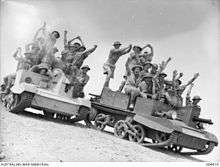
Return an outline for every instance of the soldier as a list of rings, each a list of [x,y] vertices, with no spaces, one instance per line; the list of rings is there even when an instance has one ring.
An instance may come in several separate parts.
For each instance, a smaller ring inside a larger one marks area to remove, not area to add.
[[[31,62],[30,58],[26,58],[29,56],[27,55],[25,55],[25,57],[21,55],[21,48],[19,47],[13,55],[13,56],[18,62],[17,66],[16,71],[22,69],[27,70],[32,66],[32,62]]]
[[[83,90],[85,86],[88,82],[89,81],[89,77],[87,73],[90,69],[91,68],[87,65],[83,66],[79,72],[79,74],[77,74],[76,79],[73,84],[74,89],[73,87],[72,97],[75,98],[81,97],[82,99],[85,96]]]
[[[148,98],[152,98],[152,96],[153,96],[155,92],[153,92],[153,83],[154,85],[153,80],[153,76],[149,73],[144,73],[146,74],[142,77],[142,81],[139,85],[139,87],[143,97]]]
[[[162,73],[159,74],[157,78],[153,80],[154,82],[155,87],[153,87],[153,90],[156,94],[157,92],[157,98],[159,99],[163,96],[165,88],[165,81],[166,83],[165,79],[167,76],[167,74],[166,74],[162,72]]]
[[[137,96],[141,95],[140,88],[139,90],[139,85],[141,81],[140,74],[141,69],[142,71],[142,67],[139,65],[134,65],[132,68],[132,74],[127,77],[127,79],[124,89],[126,94],[130,95],[130,104],[128,108],[132,110],[134,107],[135,101]]]
[[[191,99],[190,95],[191,93],[192,88],[194,85],[195,84],[191,83],[186,95],[185,104],[186,106],[190,106],[192,102]]]
[[[56,61],[55,55],[59,50],[55,47],[50,51],[52,52],[47,52],[47,53],[42,60],[41,63],[47,64],[48,67],[52,69],[55,67]]]
[[[106,77],[106,78],[105,82],[104,87],[109,87],[109,83],[111,78],[114,78],[115,65],[118,60],[121,56],[126,54],[130,52],[132,46],[131,45],[127,46],[129,47],[123,48],[120,49],[121,43],[117,41],[113,43],[114,48],[112,49],[111,49],[107,60],[106,63],[105,62],[103,66],[104,74],[108,75]]]
[[[128,77],[124,75],[123,78],[124,79],[121,83],[117,91],[119,92],[123,92],[122,91],[126,83],[127,78]]]
[[[124,75],[128,76],[130,75],[132,70],[131,69],[133,66],[138,64],[141,65],[141,59],[142,61],[141,57],[141,53],[142,49],[140,46],[133,46],[133,50],[132,48],[133,51],[128,58],[125,64],[126,72],[126,74]]]
[[[143,69],[140,74],[141,77],[146,76],[144,75],[150,73],[150,69],[152,66],[153,65],[149,62],[145,62],[144,67],[143,65]]]
[[[156,75],[158,69],[158,65],[156,64],[152,64],[150,73],[153,75]]]
[[[150,48],[151,52],[150,50],[150,54],[148,51],[145,51],[143,55],[145,59],[145,61],[151,62],[153,58],[154,52],[153,51],[153,47],[149,44],[148,44],[142,48],[144,50],[146,48]]]
[[[199,74],[200,73],[195,73],[197,74],[194,74],[193,78],[186,83],[188,84],[182,85],[181,86],[182,83],[178,78],[175,82],[175,90],[177,91],[177,95],[180,96],[181,96],[184,91],[186,88],[188,86],[192,83],[198,78]]]
[[[84,50],[87,49],[83,46],[80,47],[76,55],[75,56],[75,57],[72,63],[74,67],[75,65],[79,70],[83,64],[84,60],[92,53],[96,50],[97,46],[98,45],[94,45],[94,47],[90,49]]]

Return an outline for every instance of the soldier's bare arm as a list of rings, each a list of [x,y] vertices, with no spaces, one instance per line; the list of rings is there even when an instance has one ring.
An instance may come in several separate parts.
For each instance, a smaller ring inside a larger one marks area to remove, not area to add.
[[[64,33],[64,45],[65,47],[68,43],[67,42],[67,30],[65,30]]]
[[[188,81],[188,82],[185,86],[184,84],[185,87],[189,85],[195,81],[197,79],[199,75],[199,73],[195,73],[192,79]]]
[[[122,48],[116,51],[117,52],[121,52],[122,53],[121,56],[128,53],[128,51],[129,53],[132,47],[132,45],[127,46],[129,47]]]

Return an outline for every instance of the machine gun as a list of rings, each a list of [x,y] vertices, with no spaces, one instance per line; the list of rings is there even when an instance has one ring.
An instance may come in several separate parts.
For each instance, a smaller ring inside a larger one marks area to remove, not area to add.
[[[213,123],[211,119],[206,119],[195,117],[193,117],[193,121],[195,122],[199,122],[208,124],[212,125]]]

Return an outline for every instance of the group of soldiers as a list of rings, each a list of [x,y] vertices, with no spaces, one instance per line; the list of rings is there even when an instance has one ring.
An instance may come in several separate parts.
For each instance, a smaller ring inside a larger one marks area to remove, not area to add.
[[[183,73],[179,73],[174,69],[172,80],[166,80],[167,74],[163,72],[166,67],[171,60],[169,57],[166,61],[163,61],[159,64],[152,63],[154,52],[153,48],[149,43],[143,47],[130,45],[121,49],[121,42],[115,41],[113,47],[110,51],[107,61],[103,64],[104,73],[107,76],[103,87],[109,87],[110,79],[114,78],[114,73],[118,59],[123,55],[131,52],[125,64],[126,72],[123,77],[124,78],[118,90],[119,92],[123,91],[130,96],[130,102],[129,109],[133,110],[135,102],[137,96],[159,100],[174,107],[179,107],[183,105],[183,100],[182,95],[187,86],[191,85],[188,92],[191,92],[194,80],[200,75],[197,72],[187,84],[183,85],[180,79],[183,75]],[[70,40],[67,40],[67,31],[64,31],[64,48],[61,53],[61,57],[56,57],[55,55],[59,50],[55,46],[56,42],[60,37],[59,31],[48,32],[46,29],[46,22],[42,27],[38,29],[34,37],[33,41],[25,46],[25,52],[23,56],[19,47],[13,55],[13,57],[18,61],[17,70],[23,69],[32,71],[44,75],[46,75],[52,78],[56,69],[60,69],[70,81],[70,83],[66,86],[65,91],[72,90],[72,98],[84,97],[83,89],[89,80],[89,77],[87,73],[91,68],[87,65],[83,65],[84,60],[97,49],[97,45],[95,45],[90,49],[87,50],[80,36],[78,36]],[[15,79],[15,73],[4,77],[4,83],[1,88],[5,91],[5,95],[9,93]],[[187,93],[186,101],[186,105],[195,104],[190,100],[190,93]],[[195,96],[192,100],[201,100],[201,97]]]
[[[65,91],[72,90],[72,97],[75,98],[80,97],[84,97],[83,89],[89,80],[89,77],[87,73],[91,68],[87,65],[83,65],[84,60],[93,52],[97,49],[97,45],[90,49],[86,49],[86,48],[80,36],[78,36],[70,40],[67,40],[67,31],[64,31],[64,48],[61,54],[61,58],[55,55],[59,50],[55,46],[56,42],[60,37],[59,31],[48,32],[46,29],[46,22],[42,27],[38,29],[34,37],[33,41],[25,46],[25,52],[23,55],[20,46],[13,55],[13,56],[18,62],[16,71],[21,69],[26,70],[30,70],[39,74],[49,76],[47,77],[53,78],[56,72],[60,70],[69,79],[70,83],[66,85]],[[10,89],[13,85],[15,80],[16,74],[14,73],[3,78],[3,83],[1,86],[2,91],[5,96],[10,93]]]
[[[182,95],[186,87],[190,85],[187,95],[186,100],[186,105],[197,105],[201,98],[198,96],[193,97],[191,102],[190,94],[193,84],[195,80],[199,75],[199,73],[194,74],[193,78],[185,84],[182,84],[182,81],[179,79],[183,76],[183,72],[178,74],[177,70],[173,70],[173,76],[172,80],[166,80],[167,74],[163,72],[167,65],[171,60],[169,57],[166,61],[163,61],[159,64],[152,63],[153,57],[154,55],[153,48],[149,43],[143,47],[130,45],[127,47],[121,48],[121,43],[117,41],[113,43],[113,49],[111,49],[108,58],[106,62],[103,66],[104,72],[106,74],[106,78],[104,86],[108,88],[109,86],[110,79],[114,77],[115,65],[118,60],[121,56],[131,52],[125,64],[126,72],[123,77],[124,79],[119,87],[118,91],[120,92],[124,89],[124,92],[130,96],[130,100],[129,109],[133,110],[135,104],[136,98],[139,96],[147,98],[155,99],[172,106],[173,107],[181,107],[183,104],[183,100]]]

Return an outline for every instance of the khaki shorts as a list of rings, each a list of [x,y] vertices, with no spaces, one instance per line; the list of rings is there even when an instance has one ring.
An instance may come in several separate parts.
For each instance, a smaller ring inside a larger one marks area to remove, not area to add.
[[[104,72],[102,73],[110,75],[110,78],[114,78],[115,65],[107,64],[109,63],[104,63],[103,68]]]
[[[141,94],[139,89],[133,86],[127,85],[124,87],[125,94],[126,93],[127,94],[131,94],[132,91],[136,96],[137,96]]]

